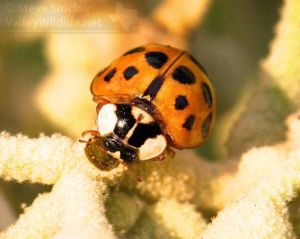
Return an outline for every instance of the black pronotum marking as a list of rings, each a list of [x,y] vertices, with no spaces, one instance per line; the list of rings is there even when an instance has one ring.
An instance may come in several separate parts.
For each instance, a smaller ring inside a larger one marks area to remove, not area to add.
[[[195,83],[195,76],[191,70],[187,67],[182,65],[178,67],[177,67],[172,74],[173,79],[183,84],[191,84]]]
[[[118,119],[114,129],[114,132],[119,138],[124,139],[127,134],[129,131],[134,125],[136,121],[134,117],[131,113],[131,106],[127,104],[117,104],[116,107],[116,115]]]
[[[175,100],[175,109],[179,110],[183,110],[184,109],[188,106],[188,102],[186,96],[180,95],[178,95]]]
[[[132,77],[138,73],[138,71],[134,66],[131,66],[127,67],[123,73],[125,79],[128,80],[132,78]]]
[[[104,81],[108,82],[112,79],[116,72],[116,68],[114,68],[104,77]]]
[[[189,55],[190,58],[194,64],[196,64],[207,76],[207,72],[203,65],[198,61],[191,55]]]
[[[155,109],[151,102],[144,98],[139,98],[137,97],[132,100],[132,103],[138,107],[139,107],[143,109],[150,114],[151,114],[152,116],[155,111]]]
[[[202,91],[204,98],[205,102],[209,108],[212,104],[212,94],[209,86],[207,86],[209,85],[203,82],[201,85]]]
[[[212,122],[212,113],[210,113],[205,119],[203,122],[202,127],[201,133],[202,137],[202,139],[206,139],[208,137],[210,126]]]
[[[191,114],[192,115],[189,115],[185,122],[182,124],[182,127],[188,130],[191,130],[193,125],[195,121],[195,116]]]
[[[126,163],[131,163],[137,160],[137,153],[134,149],[127,146],[120,141],[122,140],[120,140],[115,137],[111,135],[109,135],[103,139],[103,147],[108,151],[113,153],[119,151],[121,159]]]
[[[167,62],[168,58],[168,56],[162,52],[154,51],[150,51],[152,52],[147,52],[145,55],[146,60],[148,64],[157,69],[159,69]]]
[[[129,137],[128,143],[133,146],[138,148],[142,146],[145,142],[146,140],[150,138],[154,138],[159,135],[162,134],[161,130],[158,124],[154,122],[150,122],[152,123],[146,124],[140,123],[138,124],[130,138]]]
[[[127,55],[140,52],[144,51],[146,49],[143,47],[137,47],[135,48],[134,48],[126,52],[124,55]]]
[[[143,95],[144,98],[145,96],[149,95],[151,100],[153,100],[156,96],[162,85],[164,81],[164,78],[161,76],[157,76],[150,84],[146,90],[145,91]]]

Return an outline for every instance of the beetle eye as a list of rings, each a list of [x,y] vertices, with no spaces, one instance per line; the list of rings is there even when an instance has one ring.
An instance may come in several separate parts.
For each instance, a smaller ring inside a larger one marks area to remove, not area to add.
[[[97,124],[98,130],[101,136],[104,136],[113,132],[113,131],[118,119],[117,120],[116,111],[116,105],[110,103],[105,105],[104,105],[100,110],[97,117]]]
[[[154,158],[158,156],[163,153],[163,152],[166,148],[167,144],[167,142],[165,138],[161,133],[160,135],[158,135],[154,138],[148,138],[145,142],[139,149],[139,156],[140,160],[146,160]]]

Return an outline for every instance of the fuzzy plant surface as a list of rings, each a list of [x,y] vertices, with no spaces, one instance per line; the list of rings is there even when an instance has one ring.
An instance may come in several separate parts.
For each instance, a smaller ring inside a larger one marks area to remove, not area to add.
[[[300,127],[299,112],[291,116],[288,121],[289,129],[288,140],[280,144],[251,149],[238,160],[230,160],[217,163],[209,163],[200,158],[192,151],[177,152],[175,158],[169,158],[162,162],[146,163],[128,171],[125,167],[121,166],[109,172],[103,172],[94,167],[85,157],[82,144],[61,135],[43,136],[33,139],[20,135],[12,136],[4,132],[0,135],[0,176],[5,180],[14,180],[21,183],[25,181],[53,185],[51,192],[40,194],[34,201],[32,205],[26,208],[15,224],[11,226],[0,234],[0,238],[149,238],[296,238],[292,224],[300,219],[296,217],[293,222],[287,205],[296,196],[300,186]],[[210,211],[219,211],[218,215],[209,221]],[[140,183],[136,178],[136,174],[142,179]]]
[[[176,151],[176,155],[159,162],[146,162],[136,166],[130,170],[121,165],[111,171],[105,172],[98,169],[89,162],[84,153],[85,145],[67,137],[57,134],[50,137],[41,135],[36,139],[21,135],[11,135],[5,131],[0,134],[0,177],[7,181],[38,183],[53,186],[51,191],[39,195],[30,206],[24,208],[23,212],[15,223],[0,233],[0,239],[37,238],[96,238],[156,239],[161,238],[179,239],[250,238],[268,239],[273,238],[300,238],[300,201],[297,195],[300,188],[300,112],[296,110],[299,106],[299,97],[300,69],[299,65],[300,49],[300,2],[296,0],[285,0],[281,12],[281,18],[276,28],[276,35],[272,43],[269,56],[262,62],[258,79],[258,85],[249,95],[232,127],[227,140],[228,157],[224,160],[209,163],[191,150]],[[142,178],[140,183],[136,177]]]

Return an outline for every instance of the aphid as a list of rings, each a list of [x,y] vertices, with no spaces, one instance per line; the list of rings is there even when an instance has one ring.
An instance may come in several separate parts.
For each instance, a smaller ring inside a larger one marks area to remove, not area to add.
[[[132,49],[116,60],[108,67],[96,75],[91,84],[91,91],[97,104],[97,130],[87,131],[82,134],[92,133],[92,137],[88,140],[85,150],[87,156],[100,170],[110,170],[117,166],[120,162],[128,166],[139,161],[164,159],[172,147],[180,149],[197,147],[207,139],[210,133],[215,116],[215,97],[213,88],[204,69],[189,53],[172,47],[155,44],[151,44]]]

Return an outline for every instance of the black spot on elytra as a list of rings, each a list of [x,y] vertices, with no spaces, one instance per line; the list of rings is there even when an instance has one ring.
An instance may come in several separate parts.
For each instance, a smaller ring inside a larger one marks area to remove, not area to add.
[[[132,77],[138,73],[138,71],[134,66],[131,66],[127,67],[123,73],[125,79],[128,80],[132,78]]]
[[[119,138],[124,139],[129,131],[134,125],[136,121],[134,117],[131,112],[131,106],[127,104],[117,104],[116,107],[116,115],[118,120],[115,126],[114,131],[114,132]]]
[[[205,102],[209,108],[212,104],[212,94],[209,86],[207,86],[209,85],[203,82],[201,85],[202,91],[204,98]]]
[[[187,67],[182,65],[178,67],[177,67],[172,74],[173,79],[181,83],[182,84],[191,84],[195,83],[195,76],[191,70]]]
[[[212,113],[210,113],[205,119],[203,122],[201,131],[202,139],[206,139],[208,137],[210,126],[212,122]]]
[[[99,71],[94,78],[98,78],[100,76],[105,72],[108,67],[105,67],[105,68]]]
[[[112,79],[116,72],[116,68],[114,68],[104,77],[104,81],[108,82]]]
[[[162,134],[161,130],[158,124],[154,122],[147,124],[140,123],[138,124],[130,138],[129,137],[128,143],[133,146],[138,148],[142,146],[145,142],[146,140],[150,138],[154,138],[159,135]]]
[[[154,51],[150,51],[152,52],[147,52],[145,55],[146,60],[148,64],[157,69],[159,69],[166,63],[168,59],[167,55],[162,52]]]
[[[198,61],[191,55],[189,55],[190,58],[195,65],[197,65],[207,76],[207,72],[203,65]]]
[[[144,51],[146,49],[143,47],[137,47],[135,48],[134,48],[126,52],[124,55],[127,55],[140,52]]]
[[[119,151],[121,159],[126,163],[131,163],[137,160],[137,153],[134,149],[129,147],[124,144],[118,139],[115,137],[111,135],[108,136],[103,139],[103,147],[108,151],[113,153]]]
[[[180,95],[178,95],[175,100],[175,109],[179,110],[183,110],[184,109],[188,106],[188,102],[186,96]]]
[[[143,95],[143,97],[144,97],[148,95],[149,95],[151,100],[155,98],[162,85],[164,81],[164,78],[160,76],[157,76],[150,84],[146,90],[145,91]]]
[[[189,115],[185,122],[182,124],[182,127],[188,130],[191,130],[193,126],[195,120],[195,116],[191,114],[192,115]]]

